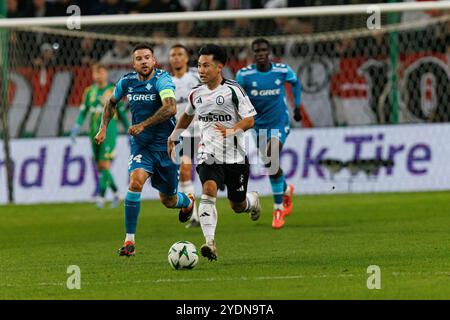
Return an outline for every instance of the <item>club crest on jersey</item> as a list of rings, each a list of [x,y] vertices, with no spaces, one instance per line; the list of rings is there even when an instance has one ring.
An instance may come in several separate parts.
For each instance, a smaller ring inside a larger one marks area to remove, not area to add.
[[[225,100],[223,96],[219,95],[216,99],[216,103],[217,105],[221,105],[224,104]]]

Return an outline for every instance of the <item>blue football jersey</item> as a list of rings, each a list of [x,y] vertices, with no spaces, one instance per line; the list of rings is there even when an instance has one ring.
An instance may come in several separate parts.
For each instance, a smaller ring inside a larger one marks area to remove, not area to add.
[[[281,125],[289,125],[289,112],[286,99],[285,84],[287,82],[293,85],[293,93],[296,106],[300,106],[300,98],[301,88],[296,74],[287,64],[279,63],[272,63],[271,69],[266,72],[262,72],[258,71],[255,64],[253,64],[239,70],[236,76],[236,80],[246,91],[257,112],[255,119],[255,127],[260,128],[272,128]]]
[[[155,68],[154,74],[149,80],[143,81],[139,80],[137,72],[129,73],[125,75],[117,82],[114,93],[115,100],[119,100],[126,95],[129,102],[130,109],[132,116],[132,125],[137,124],[151,117],[162,105],[162,101],[159,93],[166,89],[176,90],[170,75],[166,71]],[[170,119],[154,126],[145,128],[143,132],[134,137],[134,142],[140,145],[146,145],[150,150],[157,151],[163,151],[167,150],[167,140],[174,129],[176,123],[175,116]]]

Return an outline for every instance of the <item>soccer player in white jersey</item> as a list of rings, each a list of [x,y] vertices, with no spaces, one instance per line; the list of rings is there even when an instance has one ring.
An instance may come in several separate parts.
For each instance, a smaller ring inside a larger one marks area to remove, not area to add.
[[[234,81],[224,79],[221,72],[227,62],[227,55],[223,48],[213,44],[209,44],[199,50],[198,70],[200,78],[203,84],[193,88],[189,96],[188,105],[184,113],[178,121],[175,129],[168,139],[168,153],[172,156],[175,144],[183,130],[188,127],[195,115],[198,120],[201,139],[198,154],[198,164],[196,168],[202,183],[202,194],[199,209],[199,215],[200,223],[206,242],[201,248],[201,255],[211,260],[217,260],[217,253],[215,235],[217,220],[216,200],[218,187],[225,185],[227,189],[227,195],[232,209],[237,213],[248,212],[251,219],[255,221],[259,218],[261,210],[258,193],[254,192],[247,193],[247,187],[249,175],[249,163],[244,147],[244,131],[253,127],[256,111],[242,88]]]
[[[200,83],[197,70],[196,68],[189,68],[189,63],[190,57],[188,48],[181,44],[174,44],[169,51],[169,63],[171,67],[172,74],[172,80],[176,87],[175,91],[177,99],[177,110],[176,119],[178,120],[185,111],[188,101],[188,96],[192,88]],[[181,158],[179,190],[184,193],[195,195],[194,186],[191,175],[192,160],[195,155],[196,148],[198,144],[198,121],[193,121],[187,129],[183,132],[181,136],[183,148]],[[185,227],[197,227],[200,225],[197,208],[195,207],[190,221]]]

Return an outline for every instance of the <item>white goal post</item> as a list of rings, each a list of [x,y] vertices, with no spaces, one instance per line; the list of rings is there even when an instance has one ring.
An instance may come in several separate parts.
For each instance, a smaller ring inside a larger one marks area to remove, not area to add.
[[[404,12],[430,10],[443,10],[450,9],[450,2],[446,1],[428,1],[426,2],[416,2],[364,4],[322,6],[284,8],[264,9],[234,10],[192,12],[133,14],[129,14],[86,16],[81,15],[81,25],[108,25],[133,23],[137,24],[141,23],[148,24],[164,22],[194,21],[229,20],[244,19],[255,19],[279,17],[302,17],[325,16],[341,15],[364,14],[369,14],[376,10],[382,13]],[[67,17],[46,17],[42,18],[27,18],[5,19],[0,19],[0,28],[5,28],[29,26],[65,26],[67,23]]]

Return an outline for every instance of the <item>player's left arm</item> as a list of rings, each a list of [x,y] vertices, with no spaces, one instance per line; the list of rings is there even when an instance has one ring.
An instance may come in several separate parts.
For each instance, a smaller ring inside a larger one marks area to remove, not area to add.
[[[250,116],[240,120],[232,129],[236,132],[243,131],[245,132],[247,130],[254,127],[254,116]]]
[[[290,83],[291,84],[291,88],[294,99],[294,120],[299,121],[301,121],[302,116],[301,115],[301,85],[295,72],[288,66],[288,70],[286,78],[286,82]]]
[[[138,124],[134,125],[129,128],[129,133],[134,136],[139,134],[147,127],[151,127],[168,120],[172,117],[176,115],[176,103],[175,94],[172,90],[171,96],[167,96],[164,98],[162,100],[163,105],[151,116],[142,122]]]
[[[237,107],[238,113],[241,118],[241,120],[235,124],[232,128],[227,128],[220,124],[216,124],[216,131],[224,137],[236,134],[240,132],[244,132],[254,126],[254,116],[256,115],[256,111],[245,91],[240,87],[233,90],[233,94],[237,99]]]

